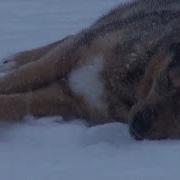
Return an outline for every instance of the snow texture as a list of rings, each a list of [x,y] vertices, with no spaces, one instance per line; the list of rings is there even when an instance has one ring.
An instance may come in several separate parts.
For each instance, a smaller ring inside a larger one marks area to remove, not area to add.
[[[26,123],[6,126],[0,125],[0,179],[5,180],[102,180],[161,180],[180,180],[180,141],[176,140],[152,141],[144,141],[138,142],[131,138],[128,132],[128,126],[117,123],[108,124],[89,128],[85,123],[78,120],[71,123],[66,123],[62,121],[61,117],[42,118],[38,120],[29,117]],[[0,58],[8,56],[18,51],[42,45],[55,40],[63,38],[65,35],[72,34],[92,23],[100,15],[123,0],[0,0],[0,20],[1,24],[0,31]]]

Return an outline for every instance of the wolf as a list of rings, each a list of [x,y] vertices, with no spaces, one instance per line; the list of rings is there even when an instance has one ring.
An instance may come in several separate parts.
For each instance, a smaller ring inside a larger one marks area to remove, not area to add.
[[[131,135],[137,139],[149,139],[180,138],[180,0],[135,0],[130,2],[120,5],[101,17],[89,27],[84,29],[78,33],[70,35],[61,40],[42,47],[18,53],[13,56],[2,61],[0,65],[0,70],[3,74],[0,78],[0,120],[3,122],[22,122],[25,116],[30,115],[39,117],[44,116],[62,115],[66,121],[75,118],[81,118],[85,119],[92,125],[107,123],[116,121],[128,124]]]

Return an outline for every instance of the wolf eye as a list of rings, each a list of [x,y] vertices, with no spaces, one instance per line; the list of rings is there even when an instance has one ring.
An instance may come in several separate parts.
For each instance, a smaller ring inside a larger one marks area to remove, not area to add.
[[[179,60],[175,59],[174,60],[174,56],[173,59],[168,66],[170,69],[171,69],[175,68],[180,65],[180,58]]]

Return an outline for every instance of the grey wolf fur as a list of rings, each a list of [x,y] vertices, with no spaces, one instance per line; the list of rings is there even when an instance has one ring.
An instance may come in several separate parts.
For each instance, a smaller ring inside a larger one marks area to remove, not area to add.
[[[151,139],[174,138],[180,138],[180,47],[180,0],[137,0],[118,6],[102,17],[89,27],[74,35],[70,35],[64,39],[40,48],[18,53],[13,57],[4,61],[1,65],[1,71],[6,74],[0,78],[0,121],[22,121],[25,116],[29,114],[37,116],[61,115],[67,120],[75,117],[87,119],[92,124],[96,124],[107,123],[115,121],[123,122],[129,124],[130,133],[137,139],[147,138]]]

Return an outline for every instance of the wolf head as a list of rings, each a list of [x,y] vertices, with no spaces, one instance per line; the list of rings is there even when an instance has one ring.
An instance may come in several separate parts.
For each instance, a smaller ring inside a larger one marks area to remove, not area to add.
[[[145,139],[143,138],[152,139],[157,139],[172,138],[170,139],[180,138],[180,41],[178,42],[172,42],[166,47],[161,46],[156,54],[152,58],[149,64],[145,73],[144,78],[140,83],[140,85],[137,91],[139,91],[138,94],[140,94],[138,102],[133,107],[130,114],[129,121],[130,133],[137,139]]]

